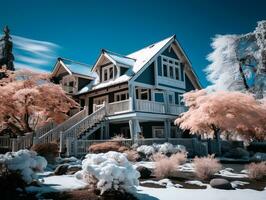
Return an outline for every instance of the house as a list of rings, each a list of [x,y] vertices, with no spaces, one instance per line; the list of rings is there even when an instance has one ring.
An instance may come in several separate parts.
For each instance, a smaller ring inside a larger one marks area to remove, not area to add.
[[[141,137],[153,139],[163,139],[180,137],[181,131],[174,124],[174,120],[186,109],[182,102],[182,94],[195,89],[201,89],[201,86],[188,58],[174,35],[128,55],[123,55],[106,50],[102,50],[96,62],[91,68],[84,64],[61,58],[58,59],[52,73],[53,80],[61,84],[64,90],[75,98],[80,103],[81,107],[86,106],[88,114],[87,120],[82,120],[79,125],[75,125],[76,129],[72,129],[64,135],[73,136],[73,131],[79,139],[108,139],[118,134],[122,134],[126,137],[136,141]]]

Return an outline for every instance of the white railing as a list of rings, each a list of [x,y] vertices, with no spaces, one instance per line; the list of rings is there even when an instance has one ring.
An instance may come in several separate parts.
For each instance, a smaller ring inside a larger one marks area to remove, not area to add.
[[[30,148],[33,144],[33,132],[29,132],[31,133],[27,133],[23,136],[17,136],[17,138],[15,138],[11,139],[12,145],[12,152],[17,151],[21,149],[25,149]]]
[[[110,115],[117,114],[124,112],[128,112],[130,108],[130,100],[128,99],[126,100],[120,101],[107,104],[108,105],[107,109],[107,113]]]
[[[35,137],[39,138],[40,137],[57,126],[56,125],[54,122],[48,122],[48,123],[41,127],[37,128],[37,130],[35,132]]]
[[[88,115],[88,112],[87,107],[83,107],[85,108],[79,112],[62,123],[57,126],[53,129],[46,133],[40,137],[35,139],[35,143],[48,143],[59,140],[60,138],[60,132],[62,132],[70,128],[79,122],[83,119]]]
[[[10,148],[12,148],[12,144],[11,139],[9,135],[5,135],[7,136],[0,136],[0,148],[12,149]]]
[[[133,140],[129,139],[117,140],[73,140],[69,139],[67,143],[67,155],[70,156],[75,156],[80,157],[86,155],[88,152],[89,147],[94,144],[97,144],[107,142],[120,142],[121,144],[121,145],[129,147],[133,145]]]
[[[86,117],[71,127],[60,134],[60,152],[62,152],[66,142],[66,139],[69,138],[77,139],[80,135],[88,129],[94,126],[94,125],[102,120],[106,114],[106,107],[104,106],[102,107]]]
[[[170,114],[177,115],[181,114],[181,113],[185,112],[185,106],[179,105],[171,104],[168,106],[168,110]]]
[[[139,111],[147,112],[160,113],[165,113],[165,104],[163,103],[153,101],[141,100],[137,99],[139,100],[136,100],[136,110]]]

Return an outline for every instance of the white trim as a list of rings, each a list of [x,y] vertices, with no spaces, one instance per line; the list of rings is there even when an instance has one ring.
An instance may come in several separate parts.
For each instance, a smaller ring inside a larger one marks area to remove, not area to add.
[[[136,91],[138,94],[138,99],[143,100],[149,100],[150,98],[150,94],[149,90],[151,89],[148,88],[139,87],[135,89],[137,90]],[[142,99],[141,96],[142,94],[146,94],[147,95],[147,99]],[[143,90],[145,91],[140,91]]]
[[[138,82],[134,82],[134,85],[140,87],[152,89],[155,89],[155,86],[153,85],[151,85],[143,83]]]
[[[99,97],[93,98],[93,104],[100,105],[102,104],[97,104],[97,102],[95,102],[101,100],[99,101],[103,100],[101,101],[108,103],[109,102],[108,95],[103,95],[105,96],[101,96]]]
[[[120,101],[124,101],[122,100],[121,99],[121,95],[124,94],[126,95],[126,99],[123,100],[125,100],[129,99],[129,94],[128,90],[124,90],[126,91],[122,91],[120,92],[114,93],[114,102]],[[117,96],[119,96],[119,100],[117,100]]]
[[[160,49],[149,61],[145,63],[139,71],[132,77],[131,78],[129,81],[130,82],[136,81],[135,80],[138,76],[139,78],[139,76],[151,63],[155,61],[156,58],[157,60],[158,55],[160,55],[169,45],[170,44],[174,41],[174,35],[165,45],[165,46]]]
[[[178,92],[181,93],[185,93],[186,92],[185,89],[179,88],[181,89],[177,89],[163,86],[159,85],[158,86],[157,88],[160,89],[168,91]]]
[[[101,68],[102,72],[101,71],[102,80],[101,78],[101,83],[107,82],[111,80],[114,80],[115,78],[115,66],[112,64],[105,66]],[[107,71],[107,78],[105,81],[104,78],[104,71]],[[112,78],[110,78],[110,73],[111,75],[110,71],[112,68],[113,72]]]
[[[180,60],[179,60],[169,57],[162,55],[161,54],[161,59],[162,73],[162,77],[164,77],[172,80],[179,81],[183,82],[181,76],[182,75],[181,72],[181,64]],[[167,69],[167,76],[164,75],[164,65],[166,65]],[[172,67],[173,71],[173,78],[170,77],[170,67]],[[176,67],[178,70],[178,79],[176,79]],[[171,62],[173,63],[170,63]]]

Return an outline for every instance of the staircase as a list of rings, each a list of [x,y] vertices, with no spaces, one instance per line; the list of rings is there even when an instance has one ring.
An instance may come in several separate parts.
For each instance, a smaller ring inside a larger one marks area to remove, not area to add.
[[[59,141],[60,137],[60,133],[65,131],[69,129],[80,121],[87,117],[88,115],[88,111],[87,107],[84,107],[84,109],[80,111],[71,117],[67,119],[67,120],[51,129],[48,130],[48,132],[44,132],[41,134],[36,134],[35,138],[34,139],[34,144],[44,144],[48,143],[55,142]]]
[[[63,132],[60,133],[60,152],[63,152],[66,144],[66,141],[68,138],[75,139],[87,138],[89,136],[93,133],[100,128],[105,119],[106,113],[106,108],[104,104],[103,106],[91,114],[79,121],[74,125],[69,128]]]

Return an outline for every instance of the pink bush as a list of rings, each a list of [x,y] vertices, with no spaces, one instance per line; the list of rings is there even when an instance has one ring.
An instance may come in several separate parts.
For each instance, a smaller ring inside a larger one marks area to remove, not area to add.
[[[258,163],[252,163],[246,166],[246,170],[247,168],[249,178],[254,179],[258,179],[256,180],[263,179],[266,175],[266,162],[262,162]]]
[[[152,160],[155,161],[155,165],[154,174],[157,178],[163,178],[171,176],[173,173],[173,172],[177,171],[177,167],[181,164],[185,163],[187,158],[185,153],[178,153],[171,155],[173,156],[168,157],[160,153],[157,153],[152,156]]]
[[[222,167],[218,160],[213,157],[215,156],[211,155],[208,155],[210,156],[200,158],[196,157],[193,161],[194,166],[195,170],[196,176],[201,179],[208,179],[221,169]]]
[[[128,160],[132,162],[136,162],[140,157],[137,151],[133,150],[127,150],[123,152],[125,153]]]

